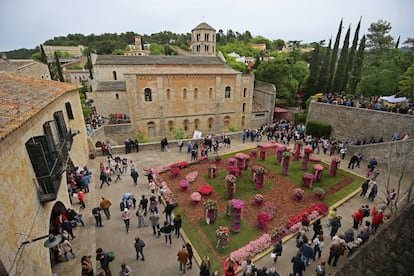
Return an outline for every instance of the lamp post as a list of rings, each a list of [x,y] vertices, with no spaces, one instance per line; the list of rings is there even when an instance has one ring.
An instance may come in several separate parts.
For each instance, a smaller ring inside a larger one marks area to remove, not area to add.
[[[47,238],[48,238],[44,243],[44,247],[49,248],[55,247],[57,245],[61,242],[62,238],[60,235],[57,235],[49,234],[47,235],[46,235],[29,240],[23,242],[19,244],[19,249],[23,246],[27,244],[33,243],[33,242]]]

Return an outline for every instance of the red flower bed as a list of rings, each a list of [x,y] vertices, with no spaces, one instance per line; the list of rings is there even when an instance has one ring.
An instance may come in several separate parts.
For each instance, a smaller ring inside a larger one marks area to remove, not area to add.
[[[198,192],[202,195],[207,195],[207,196],[211,195],[214,190],[212,186],[205,184],[207,185],[201,185],[198,190]]]
[[[180,162],[174,163],[170,165],[170,168],[181,168],[179,169],[186,168],[189,164],[189,162],[185,161]]]
[[[270,219],[269,215],[265,213],[262,213],[257,216],[257,226],[259,229],[263,229],[267,228],[268,224],[270,220]]]

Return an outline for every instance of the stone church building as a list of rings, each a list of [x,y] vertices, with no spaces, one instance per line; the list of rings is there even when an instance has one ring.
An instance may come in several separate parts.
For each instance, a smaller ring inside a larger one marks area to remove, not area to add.
[[[263,124],[272,122],[276,93],[274,85],[260,85],[261,89],[255,89],[254,74],[244,74],[229,67],[220,53],[216,56],[216,31],[206,23],[201,23],[192,30],[192,54],[185,56],[132,56],[96,55],[92,57],[93,61],[94,79],[92,83],[92,92],[88,94],[88,98],[93,100],[98,114],[106,117],[114,113],[123,114],[131,120],[131,135],[140,132],[151,138],[156,138],[173,135],[176,130],[181,130],[189,136],[195,131],[200,131],[204,134],[225,132],[231,130],[239,130],[259,127]]]

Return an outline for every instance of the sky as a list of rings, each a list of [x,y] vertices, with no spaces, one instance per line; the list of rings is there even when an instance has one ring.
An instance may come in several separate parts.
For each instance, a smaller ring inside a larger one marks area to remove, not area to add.
[[[391,23],[392,29],[390,34],[395,40],[400,36],[401,45],[409,37],[414,37],[414,23],[413,18],[414,0],[298,0],[294,1],[284,0],[231,0],[148,0],[72,0],[68,1],[48,0],[0,0],[0,51],[5,51],[23,48],[31,49],[55,37],[78,33],[86,35],[93,34],[134,32],[140,34],[148,34],[166,31],[177,33],[188,33],[201,22],[205,22],[217,30],[221,29],[226,33],[229,29],[242,33],[247,30],[254,36],[260,35],[269,39],[300,40],[305,43],[323,40],[335,39],[340,20],[343,19],[343,25],[346,29],[350,24],[352,33],[362,16],[360,35],[368,33],[369,25],[381,19]]]

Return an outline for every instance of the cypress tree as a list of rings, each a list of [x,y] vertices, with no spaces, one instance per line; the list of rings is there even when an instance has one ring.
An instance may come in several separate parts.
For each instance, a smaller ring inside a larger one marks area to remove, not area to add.
[[[337,34],[334,45],[331,55],[330,67],[329,84],[329,92],[332,92],[333,88],[332,88],[334,76],[336,69],[336,64],[339,46],[342,29],[342,27],[343,19],[341,19]]]
[[[396,49],[398,49],[400,41],[400,36],[399,36],[396,43],[395,48]]]
[[[48,64],[47,57],[44,50],[43,45],[40,45],[40,55],[41,53],[40,60],[41,62],[47,65]]]
[[[331,47],[332,39],[330,39],[329,42],[328,46],[325,50],[325,55],[322,61],[319,76],[317,88],[318,93],[319,91],[325,93],[329,88],[329,81],[330,71]]]
[[[305,91],[304,98],[303,100],[305,101],[316,92],[318,79],[319,78],[320,64],[320,45],[319,43],[315,43],[315,48],[312,54],[312,56],[310,64],[310,76],[309,76]]]
[[[340,56],[334,78],[333,87],[333,91],[335,92],[339,92],[344,90],[346,84],[343,84],[348,57],[349,51],[349,45],[350,29],[350,25],[345,36],[343,47],[342,47]]]
[[[64,82],[65,81],[64,78],[62,70],[59,59],[57,52],[55,52],[55,57],[57,76],[60,82]]]
[[[355,31],[352,45],[349,55],[346,68],[344,77],[343,84],[344,90],[347,86],[348,82],[351,71],[353,67],[353,63],[355,58],[355,52],[356,54],[359,38],[359,33],[361,21],[361,18],[360,20]]]
[[[366,44],[366,39],[365,34],[361,39],[359,47],[355,57],[351,74],[349,82],[348,90],[353,93],[355,94],[356,90],[356,88],[361,78],[362,66],[363,66],[364,54]]]

